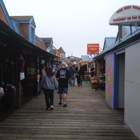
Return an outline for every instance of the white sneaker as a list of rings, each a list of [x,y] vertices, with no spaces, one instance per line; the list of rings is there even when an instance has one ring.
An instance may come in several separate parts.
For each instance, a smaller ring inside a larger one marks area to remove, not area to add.
[[[50,110],[53,110],[54,108],[54,106],[52,104],[50,107]]]

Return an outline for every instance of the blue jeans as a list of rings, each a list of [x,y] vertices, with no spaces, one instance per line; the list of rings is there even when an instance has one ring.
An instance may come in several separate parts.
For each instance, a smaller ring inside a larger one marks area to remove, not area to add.
[[[53,106],[54,100],[54,90],[51,90],[43,88],[44,93],[45,97],[46,106],[47,110],[52,104]]]
[[[58,89],[58,94],[67,94],[68,92],[68,88],[62,87],[59,86]]]
[[[71,75],[70,80],[70,86],[75,85],[75,76],[73,75]]]

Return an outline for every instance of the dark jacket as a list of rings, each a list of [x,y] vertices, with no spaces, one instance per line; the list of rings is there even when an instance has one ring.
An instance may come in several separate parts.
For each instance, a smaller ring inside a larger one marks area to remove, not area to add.
[[[79,72],[79,74],[84,76],[85,74],[83,69],[80,69]]]
[[[70,67],[69,70],[70,70],[70,74],[73,75],[75,74],[73,73],[77,73],[76,72],[74,67]]]

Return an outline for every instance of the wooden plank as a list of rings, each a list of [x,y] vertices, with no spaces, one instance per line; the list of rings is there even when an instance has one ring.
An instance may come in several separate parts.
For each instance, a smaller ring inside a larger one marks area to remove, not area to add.
[[[68,107],[64,108],[58,104],[59,100],[58,95],[55,91],[54,110],[49,111],[45,110],[45,105],[44,94],[42,93],[36,97],[34,97],[31,101],[27,103],[19,109],[14,112],[9,118],[0,123],[0,140],[42,140],[46,139],[51,140],[58,140],[62,139],[69,140],[69,139],[76,140],[137,140],[137,139],[130,129],[127,126],[124,122],[124,115],[123,117],[124,112],[121,110],[113,110],[107,106],[105,102],[104,97],[99,91],[93,91],[90,86],[90,84],[84,84],[83,82],[83,86],[77,87],[69,87],[69,91],[67,101]]]

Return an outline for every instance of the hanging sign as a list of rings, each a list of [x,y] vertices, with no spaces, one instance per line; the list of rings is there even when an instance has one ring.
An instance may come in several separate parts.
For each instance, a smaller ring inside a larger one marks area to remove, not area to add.
[[[87,54],[98,54],[99,52],[99,44],[95,43],[96,44],[87,44]]]
[[[137,25],[135,24],[140,25],[140,6],[134,5],[128,5],[123,7],[122,7],[117,10],[111,17],[109,23],[111,25]]]

